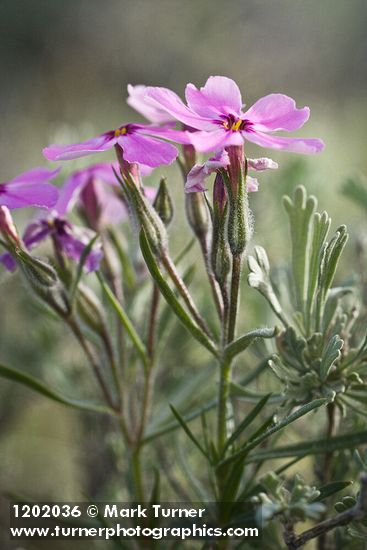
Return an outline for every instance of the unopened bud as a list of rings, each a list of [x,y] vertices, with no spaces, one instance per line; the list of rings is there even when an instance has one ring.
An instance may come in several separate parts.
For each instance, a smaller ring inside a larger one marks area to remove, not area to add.
[[[56,271],[50,264],[38,258],[31,256],[26,250],[19,250],[16,255],[16,259],[19,266],[32,288],[52,289],[59,285],[60,281]]]
[[[21,242],[15,225],[10,212],[6,206],[0,206],[0,231],[8,243],[16,246],[20,246]]]
[[[229,182],[227,186],[227,190],[229,199],[228,240],[231,251],[234,256],[242,255],[251,237],[252,230],[251,215],[248,204],[247,191],[246,187],[247,165],[246,161],[244,157],[243,146],[234,146],[227,149],[230,160],[230,165],[228,166]]]
[[[211,266],[214,274],[219,284],[223,287],[225,284],[230,268],[230,259],[229,248],[226,237],[226,223],[228,207],[228,197],[223,180],[222,175],[218,172],[214,182],[213,199],[213,230],[211,248]]]
[[[166,183],[166,179],[162,177],[153,205],[154,209],[156,210],[162,221],[167,228],[173,218],[174,212],[173,203]]]
[[[104,333],[106,324],[105,318],[102,306],[96,295],[91,289],[80,283],[79,283],[76,297],[77,309],[79,315],[85,324],[95,333],[100,335]]]

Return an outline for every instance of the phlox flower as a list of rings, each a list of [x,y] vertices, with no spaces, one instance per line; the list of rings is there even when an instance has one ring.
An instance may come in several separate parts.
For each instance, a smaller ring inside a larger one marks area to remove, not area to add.
[[[171,140],[181,143],[188,143],[188,138],[185,132],[173,129],[167,126],[157,126],[142,124],[129,123],[119,127],[114,130],[108,131],[94,138],[76,144],[62,145],[53,144],[44,149],[43,153],[46,158],[54,161],[69,160],[86,156],[111,149],[117,146],[121,148],[124,160],[131,164],[145,165],[152,168],[162,165],[170,164],[176,159],[178,152],[175,146],[162,140]],[[136,104],[141,104],[134,95]],[[155,119],[158,117],[151,115]]]
[[[58,192],[57,188],[47,183],[58,175],[60,171],[60,167],[52,171],[42,167],[38,167],[23,173],[8,181],[0,184],[0,205],[13,209],[21,208],[31,206],[36,206],[46,208],[50,208],[54,206],[58,198]]]
[[[283,94],[275,93],[263,97],[247,110],[243,111],[241,93],[236,83],[227,77],[219,76],[213,76],[208,78],[204,87],[198,89],[191,83],[187,85],[185,93],[187,105],[172,91],[166,88],[158,87],[148,87],[146,91],[147,98],[154,100],[155,104],[183,123],[200,131],[188,133],[190,141],[198,151],[203,152],[215,151],[232,146],[241,146],[245,140],[252,142],[262,147],[308,154],[318,153],[323,149],[324,145],[320,139],[310,138],[297,138],[274,135],[278,130],[288,132],[300,129],[308,119],[310,114],[309,107],[298,109],[293,99]]]

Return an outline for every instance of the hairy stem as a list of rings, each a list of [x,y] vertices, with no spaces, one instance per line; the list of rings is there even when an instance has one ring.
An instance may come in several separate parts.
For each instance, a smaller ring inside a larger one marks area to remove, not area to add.
[[[229,315],[228,338],[228,343],[232,342],[235,336],[235,332],[237,316],[238,305],[239,299],[239,290],[241,274],[242,262],[242,255],[233,255],[232,275],[231,284],[230,304],[229,309]]]
[[[231,360],[224,360],[220,365],[220,378],[219,382],[218,405],[217,428],[217,447],[219,452],[221,452],[225,445],[227,437],[227,403],[229,396],[229,392],[231,377]]]

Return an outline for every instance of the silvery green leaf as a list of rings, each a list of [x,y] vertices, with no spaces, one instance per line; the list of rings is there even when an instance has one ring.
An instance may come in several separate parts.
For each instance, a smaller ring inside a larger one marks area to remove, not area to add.
[[[294,193],[293,201],[287,195],[283,199],[283,203],[289,218],[292,244],[292,267],[295,286],[297,307],[300,311],[304,312],[307,299],[307,293],[309,274],[310,251],[312,232],[312,220],[317,204],[316,198],[312,196],[308,197],[304,186],[298,186]]]
[[[340,358],[341,354],[340,350],[343,346],[344,342],[338,335],[334,335],[327,343],[325,348],[323,354],[320,366],[320,374],[321,380],[325,381],[327,378],[331,369],[337,360]]]

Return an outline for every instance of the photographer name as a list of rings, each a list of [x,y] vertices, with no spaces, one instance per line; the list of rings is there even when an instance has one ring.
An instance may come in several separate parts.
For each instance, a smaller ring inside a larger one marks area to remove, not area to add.
[[[108,518],[146,518],[150,517],[161,518],[202,518],[206,510],[205,508],[175,508],[165,507],[159,504],[153,504],[148,507],[139,504],[135,507],[127,508],[120,507],[116,504],[106,504],[104,510],[103,517]]]

